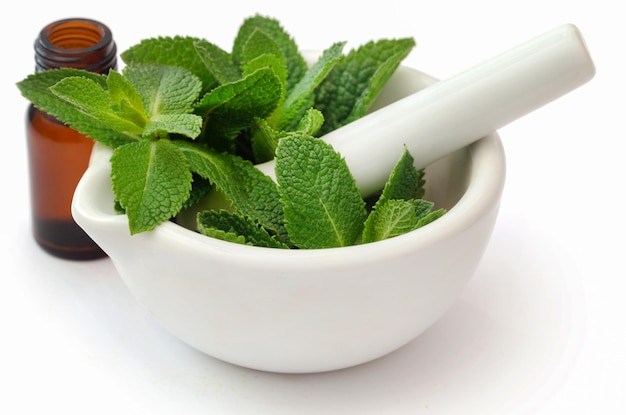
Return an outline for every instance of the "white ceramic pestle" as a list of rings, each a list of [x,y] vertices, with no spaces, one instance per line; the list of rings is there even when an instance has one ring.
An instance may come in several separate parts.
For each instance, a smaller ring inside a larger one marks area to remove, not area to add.
[[[430,86],[371,113],[322,137],[327,142],[344,157],[362,193],[368,195],[381,189],[406,145],[414,158],[416,167],[421,168],[475,141],[575,89],[594,77],[595,67],[577,26],[565,24],[481,63],[448,79],[437,82]],[[274,179],[274,161],[256,166],[262,171]]]

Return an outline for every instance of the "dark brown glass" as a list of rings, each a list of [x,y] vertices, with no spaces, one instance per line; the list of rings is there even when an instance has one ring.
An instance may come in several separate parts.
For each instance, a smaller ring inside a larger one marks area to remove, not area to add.
[[[26,130],[29,158],[33,233],[36,241],[47,252],[58,257],[76,260],[86,260],[100,258],[106,255],[98,246],[74,221],[71,212],[71,203],[75,188],[87,167],[94,141],[30,105],[28,109]],[[109,28],[100,22],[81,18],[72,18],[54,22],[44,28],[35,42],[35,70],[42,71],[65,67],[82,69],[104,74],[117,66],[116,46]]]

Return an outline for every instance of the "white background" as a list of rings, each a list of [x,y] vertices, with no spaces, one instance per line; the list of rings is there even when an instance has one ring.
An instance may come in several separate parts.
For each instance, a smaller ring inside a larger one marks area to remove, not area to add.
[[[566,0],[401,2],[392,0],[354,3],[334,1],[289,2],[253,1],[98,2],[57,0],[49,2],[13,2],[0,18],[3,61],[0,66],[3,108],[2,173],[0,292],[0,413],[7,414],[188,414],[438,414],[537,414],[617,414],[626,411],[625,269],[624,134],[626,58],[624,14],[613,0],[577,1]],[[233,367],[192,350],[160,328],[125,289],[109,259],[83,263],[59,260],[40,251],[31,237],[24,121],[26,104],[14,84],[33,71],[32,43],[41,28],[51,21],[72,16],[94,17],[112,27],[120,52],[143,38],[161,35],[202,36],[228,50],[241,20],[257,12],[279,19],[303,49],[320,49],[344,39],[349,47],[380,38],[413,36],[418,44],[405,63],[442,79],[563,23],[574,23],[582,30],[597,67],[597,77],[579,89],[500,130],[508,160],[508,174],[500,216],[484,259],[462,297],[436,325],[404,348],[374,362],[338,372],[312,375],[277,375]]]

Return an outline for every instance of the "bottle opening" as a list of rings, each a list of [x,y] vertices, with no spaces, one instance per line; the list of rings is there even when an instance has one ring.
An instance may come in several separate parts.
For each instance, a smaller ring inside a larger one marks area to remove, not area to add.
[[[42,30],[35,43],[35,62],[37,71],[67,67],[84,69],[93,72],[106,73],[111,68],[115,68],[117,62],[116,49],[111,30],[105,25],[97,21],[81,18],[71,18],[57,21],[50,24]]]
[[[82,50],[90,48],[97,45],[106,36],[103,30],[95,25],[84,21],[71,21],[55,25],[48,33],[48,39],[51,45],[58,48],[69,50]]]

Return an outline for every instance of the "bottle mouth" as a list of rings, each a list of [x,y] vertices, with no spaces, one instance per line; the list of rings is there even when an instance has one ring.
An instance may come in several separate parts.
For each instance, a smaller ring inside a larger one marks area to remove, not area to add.
[[[104,24],[94,20],[82,18],[70,18],[54,22],[43,28],[35,43],[35,62],[37,71],[67,67],[83,69],[94,72],[105,73],[111,68],[115,68],[117,63],[116,49],[111,30]]]

